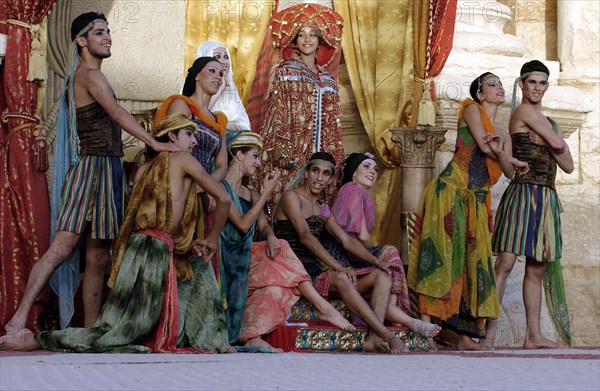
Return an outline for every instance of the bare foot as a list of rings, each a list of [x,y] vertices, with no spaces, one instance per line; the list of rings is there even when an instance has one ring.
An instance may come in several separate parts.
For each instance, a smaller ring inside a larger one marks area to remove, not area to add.
[[[5,330],[7,335],[15,334],[24,329],[25,329],[26,325],[25,326],[25,321],[20,321],[16,319],[13,317],[4,327]]]
[[[394,335],[393,337],[388,340],[388,343],[390,347],[390,350],[389,350],[391,354],[397,354],[408,353],[409,349],[407,345]]]
[[[15,351],[30,351],[37,350],[41,347],[35,339],[33,333],[27,329],[23,329],[13,334],[8,334],[0,338],[0,350]]]
[[[532,338],[526,339],[523,345],[524,349],[556,349],[561,348],[560,344],[556,342],[541,336],[537,338]]]
[[[427,338],[428,346],[430,351],[437,351],[439,347],[433,338]]]
[[[484,347],[477,343],[467,336],[463,335],[460,335],[457,345],[457,350],[462,351],[474,351],[485,350]]]
[[[410,329],[418,334],[422,337],[430,339],[434,337],[441,331],[441,327],[436,324],[428,322],[425,322],[419,319],[413,318],[410,324]]]
[[[390,350],[390,345],[386,342],[382,340],[378,335],[372,334],[367,337],[367,339],[363,345],[363,350],[366,352],[371,352],[388,353]]]
[[[237,352],[235,348],[233,346],[229,346],[225,349],[224,353],[228,354],[232,353],[236,353]]]
[[[493,348],[496,335],[497,327],[497,320],[486,320],[486,338],[479,339],[479,343],[483,348],[485,350],[495,350]]]
[[[317,315],[318,319],[326,321],[343,330],[348,331],[353,331],[357,329],[333,307],[330,307],[326,312],[322,312],[317,309]]]
[[[271,345],[267,342],[263,340],[259,337],[248,340],[244,345],[246,347],[251,347],[268,349],[269,351],[276,352],[283,352],[283,350],[278,348],[276,348]]]

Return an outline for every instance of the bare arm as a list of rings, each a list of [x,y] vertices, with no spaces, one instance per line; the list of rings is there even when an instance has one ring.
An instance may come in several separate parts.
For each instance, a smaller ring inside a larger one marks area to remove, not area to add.
[[[174,113],[179,112],[181,112],[185,114],[188,118],[192,118],[192,113],[187,103],[182,99],[174,99],[169,106],[166,113],[167,116]]]
[[[264,217],[266,222],[266,217],[264,216],[263,207],[271,195],[280,176],[279,171],[274,171],[266,175],[263,182],[264,186],[263,185],[264,190],[262,195],[255,191],[252,192],[252,203],[253,205],[251,209],[243,215],[240,214],[236,206],[232,204],[229,213],[229,219],[238,231],[245,233],[249,231],[255,222],[259,221],[260,216]],[[259,223],[259,229],[261,228]]]
[[[560,168],[567,173],[573,172],[574,166],[570,150],[560,131],[556,134],[553,129],[553,125],[548,118],[544,116],[538,111],[527,105],[520,105],[513,115],[515,116],[515,123],[518,128],[520,122],[528,129],[541,137],[544,143],[549,149]],[[514,120],[511,117],[511,125]],[[533,137],[530,134],[530,139]]]
[[[341,228],[332,214],[325,224],[325,227],[330,234],[340,243],[345,250],[353,254],[363,260],[377,267],[379,263],[378,259],[369,252],[362,243],[350,236]]]
[[[222,145],[215,159],[215,170],[210,174],[216,181],[220,181],[225,178],[227,171],[227,159],[228,161],[226,144],[225,135],[222,135]]]
[[[259,231],[267,243],[267,256],[272,259],[276,257],[279,253],[280,249],[280,244],[279,240],[274,233],[270,225],[269,224],[263,209],[261,209],[258,215],[258,223],[257,221]],[[256,193],[258,197],[258,192],[253,192]]]
[[[217,244],[220,233],[228,217],[228,213],[231,205],[231,201],[229,195],[223,186],[206,173],[200,164],[190,153],[186,153],[182,158],[182,165],[184,172],[192,178],[197,185],[201,187],[216,200],[215,220],[212,229],[206,236],[206,240]]]
[[[160,152],[164,151],[173,152],[179,151],[179,147],[173,144],[162,143],[158,142],[147,132],[143,128],[134,118],[131,114],[121,107],[116,100],[113,92],[105,76],[98,70],[89,70],[89,80],[87,84],[87,92],[100,104],[110,117],[114,121],[124,130],[135,137],[139,139],[156,151]]]
[[[485,155],[494,159],[494,160],[498,160],[498,158],[492,150],[484,138],[486,133],[484,129],[483,124],[481,119],[481,115],[480,111],[476,105],[472,104],[465,109],[463,116],[463,121],[467,126],[473,138],[477,144],[479,148]]]
[[[567,147],[566,143],[561,135],[554,132],[552,124],[546,117],[529,105],[521,104],[514,113],[517,119],[523,123],[527,128],[532,130],[540,136],[544,140],[548,147],[554,150],[558,153],[561,153]]]
[[[333,213],[328,219],[325,225],[325,227],[330,234],[340,243],[345,250],[353,254],[363,260],[389,273],[391,268],[399,269],[399,266],[390,262],[383,262],[369,252],[365,246],[361,242],[347,234],[339,225],[335,219]]]
[[[574,169],[574,165],[571,153],[570,154],[570,149],[567,143],[565,141],[565,146],[564,150],[560,151],[560,152],[553,149],[549,149],[554,158],[557,163],[562,170],[568,174],[572,173]]]
[[[507,134],[505,137],[497,136],[485,136],[486,141],[496,156],[500,166],[504,174],[507,178],[513,178],[516,173],[523,175],[527,173],[529,169],[527,162],[522,162],[512,157],[512,143],[510,138]]]
[[[320,259],[334,270],[340,272],[346,271],[345,269],[334,257],[329,254],[316,237],[312,234],[308,225],[302,213],[302,204],[298,195],[292,191],[287,191],[282,197],[278,207],[288,219],[294,228],[302,244],[311,251],[311,253]]]

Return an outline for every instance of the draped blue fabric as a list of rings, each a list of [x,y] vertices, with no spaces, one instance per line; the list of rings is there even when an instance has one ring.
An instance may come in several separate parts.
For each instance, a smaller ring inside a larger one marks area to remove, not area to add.
[[[246,234],[242,233],[228,220],[221,233],[221,257],[220,262],[221,284],[221,290],[227,305],[225,312],[228,329],[229,338],[229,342],[233,344],[239,339],[242,329],[242,324],[248,290],[248,278],[252,241],[254,234],[256,224],[253,224]],[[244,212],[240,199],[229,183],[225,179],[222,182],[231,197],[232,203],[243,216]]]

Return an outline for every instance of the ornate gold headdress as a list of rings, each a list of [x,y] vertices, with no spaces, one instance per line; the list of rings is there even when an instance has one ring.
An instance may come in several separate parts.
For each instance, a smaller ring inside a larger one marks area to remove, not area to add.
[[[296,50],[291,43],[301,28],[308,25],[312,27],[317,28],[322,36],[323,40],[317,53],[317,64],[326,68],[332,60],[338,55],[341,48],[341,44],[343,25],[343,18],[339,14],[329,7],[317,4],[312,4],[299,4],[285,9],[273,15],[271,24],[269,27],[274,38],[274,46],[279,50],[281,58],[285,60],[291,57]]]

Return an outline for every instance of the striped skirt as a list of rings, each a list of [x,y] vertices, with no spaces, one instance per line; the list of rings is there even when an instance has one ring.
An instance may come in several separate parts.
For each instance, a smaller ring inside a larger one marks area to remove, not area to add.
[[[493,252],[507,252],[526,256],[541,262],[550,261],[561,259],[562,245],[560,215],[562,208],[555,190],[545,186],[518,183],[510,185],[504,193],[497,211],[492,241]]]
[[[91,222],[91,238],[96,239],[112,239],[116,238],[125,210],[125,194],[127,187],[121,157],[81,156],[75,165],[70,168],[67,174],[62,188],[57,226],[57,230],[82,234],[87,222]]]

